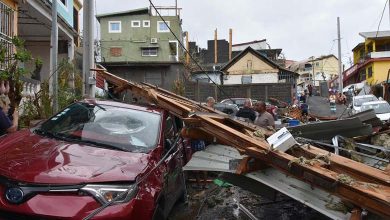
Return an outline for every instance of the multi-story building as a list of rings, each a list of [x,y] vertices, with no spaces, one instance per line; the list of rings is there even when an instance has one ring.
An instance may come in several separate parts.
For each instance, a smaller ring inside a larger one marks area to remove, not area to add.
[[[19,1],[18,8],[17,28],[18,36],[25,41],[25,46],[27,50],[29,50],[34,58],[40,58],[43,63],[40,75],[34,77],[40,80],[45,80],[49,79],[50,73],[54,70],[50,70],[51,62],[50,53],[51,25],[51,10],[52,0],[28,0],[26,1]],[[74,59],[75,49],[79,44],[79,11],[81,10],[82,4],[79,0],[57,0],[58,21],[58,61],[65,59],[71,61]],[[35,66],[34,62],[24,64],[29,69],[34,70]]]
[[[0,69],[5,69],[11,60],[14,48],[11,41],[13,37],[17,36],[25,41],[25,48],[31,52],[33,58],[42,60],[42,65],[39,71],[34,71],[34,75],[31,76],[27,75],[22,79],[23,83],[23,88],[32,90],[36,92],[39,89],[40,81],[49,80],[50,74],[53,70],[50,70],[51,62],[50,52],[51,24],[51,0],[27,0],[23,1],[11,0],[0,0],[0,44],[6,47],[6,62],[0,64]],[[67,59],[65,60],[72,61],[74,57],[74,48],[79,46],[79,15],[82,5],[79,0],[57,0],[58,8],[58,33],[59,37],[58,60]],[[36,69],[35,62],[28,62],[21,65],[31,72]]]
[[[172,7],[164,7],[160,12],[170,10],[173,15],[164,15],[162,20],[152,8],[143,8],[134,10],[97,15],[97,18],[100,24],[100,34],[101,64],[112,73],[124,78],[134,81],[151,83],[167,89],[172,89],[173,81],[181,77],[184,67],[181,61],[183,53],[178,41],[182,41],[183,35],[181,26],[180,9]]]
[[[289,66],[289,69],[299,74],[298,83],[297,81],[298,86],[298,90],[302,91],[302,90],[306,89],[308,85],[313,85],[311,86],[319,87],[321,82],[325,82],[331,79],[338,74],[338,59],[332,54],[323,56],[317,57],[311,57],[305,60],[299,61],[294,63]]]
[[[354,64],[349,68],[343,72],[343,81],[344,87],[348,85],[357,83],[364,82],[368,85],[378,87],[378,91],[373,91],[379,96],[383,96],[383,89],[382,85],[387,79],[388,72],[390,68],[390,31],[377,31],[373,32],[363,32],[358,34],[364,38],[364,42],[362,42],[357,45],[352,49],[353,53],[353,60]]]

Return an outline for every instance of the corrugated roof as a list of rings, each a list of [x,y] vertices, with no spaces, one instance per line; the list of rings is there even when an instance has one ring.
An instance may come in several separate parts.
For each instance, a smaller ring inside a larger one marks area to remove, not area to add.
[[[130,10],[117,12],[108,13],[104,14],[96,15],[96,19],[97,18],[100,19],[98,18],[108,17],[121,15],[134,14],[144,14],[149,13],[149,8],[145,7],[146,8],[142,8]]]
[[[390,38],[390,31],[375,31],[371,32],[361,32],[358,34],[366,39],[375,38]]]

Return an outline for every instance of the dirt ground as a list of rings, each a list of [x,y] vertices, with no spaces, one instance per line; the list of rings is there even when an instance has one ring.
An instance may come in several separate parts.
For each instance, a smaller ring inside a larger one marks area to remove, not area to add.
[[[276,201],[272,201],[247,191],[234,186],[228,187],[221,187],[211,183],[207,185],[209,188],[205,190],[197,190],[193,189],[192,184],[187,184],[188,194],[188,200],[187,204],[181,203],[176,205],[171,212],[168,219],[173,220],[183,220],[200,219],[204,220],[225,219],[241,219],[245,220],[250,218],[239,209],[238,203],[242,204],[245,207],[256,217],[259,219],[286,220],[300,219],[305,220],[328,220],[329,218],[306,206],[279,193],[276,198]]]

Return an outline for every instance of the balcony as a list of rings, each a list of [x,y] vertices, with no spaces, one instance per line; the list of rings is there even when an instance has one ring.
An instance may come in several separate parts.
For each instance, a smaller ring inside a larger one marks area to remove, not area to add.
[[[378,52],[372,52],[368,54],[368,57],[373,59],[376,58],[389,58],[390,56],[390,51],[380,51]]]

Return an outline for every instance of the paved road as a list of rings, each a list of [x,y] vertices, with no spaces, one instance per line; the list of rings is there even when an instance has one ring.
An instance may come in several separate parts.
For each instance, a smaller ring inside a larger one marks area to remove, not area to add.
[[[311,96],[313,97],[308,97],[309,112],[317,116],[335,116],[339,117],[342,113],[344,117],[348,116],[349,109],[345,109],[348,107],[344,105],[338,105],[337,103],[336,109],[336,113],[332,113],[330,110],[330,106],[327,98],[322,97],[318,96]]]

